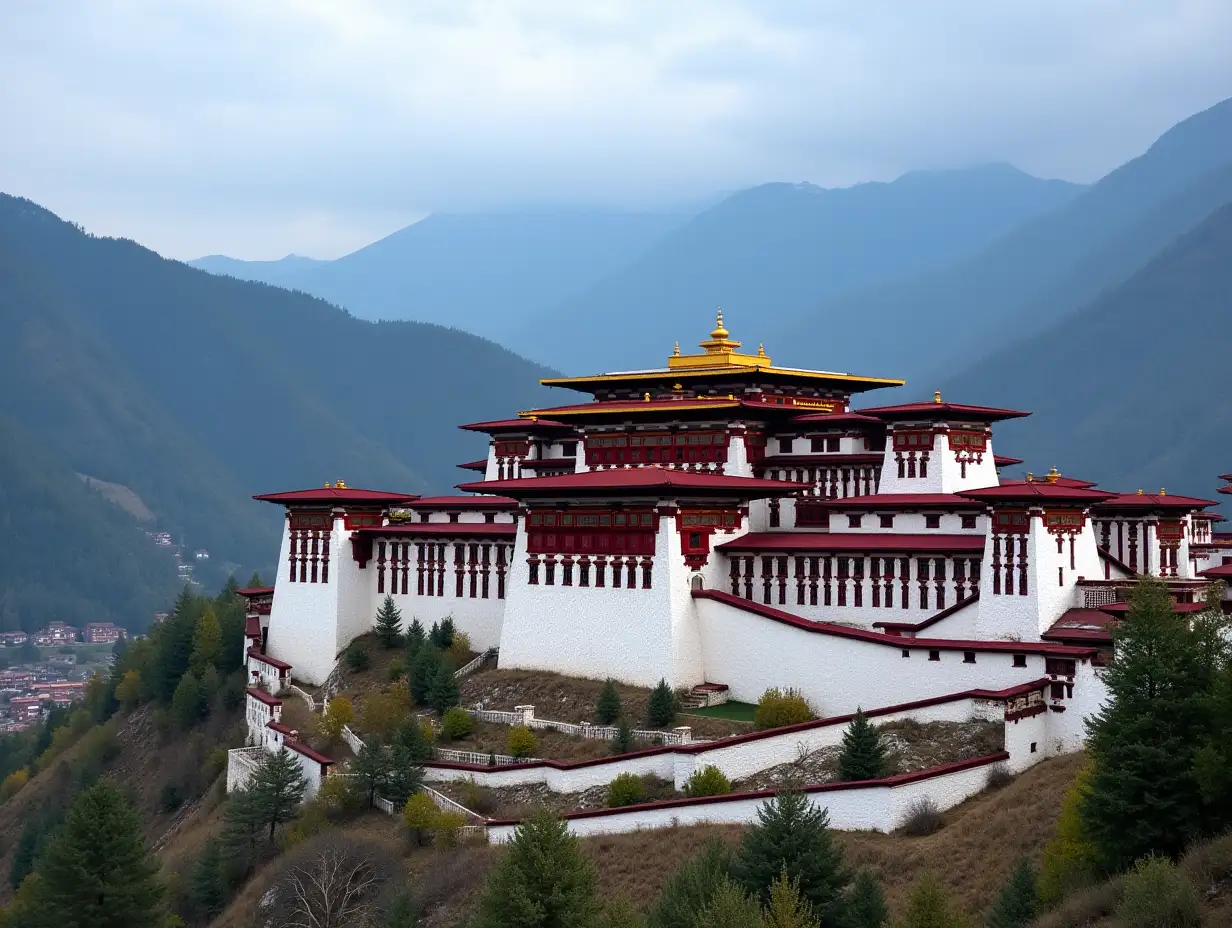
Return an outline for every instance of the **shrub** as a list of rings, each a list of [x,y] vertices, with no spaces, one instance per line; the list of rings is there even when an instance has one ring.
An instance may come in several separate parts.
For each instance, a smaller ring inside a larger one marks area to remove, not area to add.
[[[641,778],[631,773],[622,773],[612,780],[608,787],[607,798],[607,807],[612,808],[622,807],[639,803],[646,799],[646,788]]]
[[[485,815],[489,815],[495,811],[496,803],[492,793],[486,788],[481,786],[473,779],[468,779],[459,784],[459,789],[461,797],[461,804],[472,811]]]
[[[595,713],[596,722],[601,725],[610,725],[620,717],[622,709],[620,697],[614,679],[608,678],[605,683],[596,702]]]
[[[1201,901],[1197,889],[1168,859],[1152,855],[1139,861],[1124,879],[1122,900],[1117,909],[1117,916],[1126,928],[1199,928],[1202,923]]]
[[[383,692],[370,694],[364,698],[360,706],[359,719],[360,729],[365,737],[372,735],[378,736],[387,742],[404,722],[408,713],[395,694]]]
[[[391,682],[395,682],[405,675],[406,669],[404,662],[397,660],[391,662],[387,669],[387,679]]]
[[[27,783],[29,779],[29,774],[27,768],[22,768],[9,774],[0,785],[0,802],[6,801],[21,790]]]
[[[537,741],[533,732],[525,726],[518,725],[511,728],[507,740],[507,749],[509,754],[515,757],[522,758],[531,757],[537,749]]]
[[[360,672],[366,670],[370,665],[371,661],[370,656],[367,650],[361,646],[353,646],[346,653],[345,659],[348,668],[353,672]]]
[[[337,743],[341,738],[343,728],[351,724],[355,718],[351,699],[343,695],[339,695],[330,700],[328,707],[319,717],[318,727],[321,734],[331,745]]]
[[[815,716],[807,701],[798,690],[771,688],[765,691],[758,702],[755,714],[755,727],[760,730],[775,728],[812,720]]]
[[[159,801],[159,807],[161,812],[172,812],[182,805],[184,798],[177,784],[172,781],[165,782],[160,792]]]
[[[1037,888],[1040,899],[1045,905],[1053,905],[1076,889],[1091,883],[1095,872],[1095,848],[1086,833],[1081,816],[1081,809],[1091,768],[1089,764],[1082,768],[1063,799],[1055,837],[1045,847]]]
[[[686,796],[693,797],[711,796],[727,794],[731,791],[731,784],[728,778],[716,766],[708,765],[692,772],[685,786]]]
[[[427,794],[421,792],[413,795],[409,798],[403,809],[403,820],[410,834],[411,839],[416,846],[423,845],[427,832],[436,829],[440,820],[441,812]]]
[[[676,695],[667,683],[665,679],[661,679],[652,691],[648,701],[648,722],[653,727],[668,727],[674,722],[678,709]]]
[[[628,753],[633,750],[634,740],[631,727],[627,718],[621,717],[616,728],[612,743],[612,747],[613,753],[618,754]]]
[[[1013,776],[1004,764],[995,764],[988,772],[986,779],[986,789],[995,791],[1002,789],[1013,781]]]
[[[1188,852],[1181,862],[1180,867],[1199,887],[1206,885],[1217,885],[1232,879],[1232,831],[1205,843],[1197,845]]]
[[[352,813],[362,811],[366,798],[360,790],[356,790],[350,778],[337,776],[327,776],[322,782],[312,802],[305,805],[305,809],[314,804],[320,808],[327,818],[336,820]]]
[[[472,648],[470,639],[468,634],[463,632],[454,632],[452,640],[445,651],[453,663],[460,667],[470,659]]]
[[[912,802],[908,807],[900,824],[900,829],[904,834],[915,837],[927,836],[936,832],[942,827],[941,813],[936,804],[930,797],[924,796]]]
[[[463,709],[459,707],[454,707],[446,711],[442,717],[441,731],[447,740],[458,740],[466,737],[474,731],[475,723],[473,717]]]
[[[466,818],[461,813],[442,811],[438,813],[435,829],[435,838],[437,846],[443,849],[456,847],[460,842],[460,830],[466,823]]]

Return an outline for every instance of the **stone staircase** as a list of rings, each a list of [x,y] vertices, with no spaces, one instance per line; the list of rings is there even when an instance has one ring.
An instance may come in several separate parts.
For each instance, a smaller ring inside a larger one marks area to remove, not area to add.
[[[693,687],[689,693],[682,698],[681,703],[683,709],[696,709],[719,705],[728,702],[728,688],[726,684],[704,683]]]

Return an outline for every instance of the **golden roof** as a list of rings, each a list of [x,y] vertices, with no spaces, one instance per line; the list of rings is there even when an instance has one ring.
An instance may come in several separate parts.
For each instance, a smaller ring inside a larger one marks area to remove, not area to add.
[[[668,360],[668,370],[726,367],[739,367],[768,368],[772,367],[772,360],[765,354],[764,346],[760,347],[757,355],[743,354],[735,350],[741,347],[741,342],[729,338],[730,334],[724,324],[722,309],[718,308],[716,314],[716,323],[708,340],[701,341],[699,345],[704,351],[699,354],[680,354],[678,346]]]

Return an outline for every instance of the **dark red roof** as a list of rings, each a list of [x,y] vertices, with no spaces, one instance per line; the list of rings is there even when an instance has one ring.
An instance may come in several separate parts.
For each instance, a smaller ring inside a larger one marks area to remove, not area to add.
[[[1221,494],[1232,494],[1232,484],[1217,489],[1217,492]]]
[[[499,492],[517,498],[532,496],[673,495],[718,495],[742,497],[751,499],[794,494],[803,488],[797,483],[668,469],[654,464],[644,467],[582,472],[563,475],[461,484],[458,489],[475,492]]]
[[[919,402],[880,407],[866,408],[859,410],[862,414],[879,418],[887,421],[929,419],[940,420],[958,420],[990,422],[1029,416],[1031,413],[1008,409],[958,404],[943,402]]]
[[[565,470],[572,471],[576,469],[576,457],[562,457],[560,458],[524,458],[521,463],[523,468],[529,467],[537,471],[546,470]]]
[[[1173,611],[1179,614],[1191,614],[1203,611],[1206,603],[1198,602],[1173,602]],[[1131,607],[1129,602],[1116,602],[1108,604],[1099,607],[1101,611],[1117,616],[1128,613]]]
[[[926,509],[959,510],[982,509],[981,505],[960,495],[940,493],[896,493],[892,494],[876,494],[819,500],[809,497],[808,500],[823,503],[827,508],[866,511],[889,510],[900,511]]]
[[[248,695],[269,706],[279,706],[283,703],[280,699],[269,694],[257,687],[247,687],[246,691]]]
[[[260,620],[258,616],[251,616],[246,619],[245,630],[245,638],[260,638],[261,634],[260,624]]]
[[[909,648],[950,651],[974,651],[994,653],[1020,653],[1074,657],[1087,657],[1096,652],[1090,648],[1076,648],[1043,642],[989,641],[952,639],[910,638],[888,635],[855,627],[809,620],[778,609],[717,590],[701,590],[690,593],[694,599],[711,599],[783,624],[791,625],[806,631],[897,648]]]
[[[294,730],[282,723],[272,721],[267,723],[267,727],[284,735],[283,743],[285,747],[322,764],[332,765],[334,760],[302,743],[293,738]]]
[[[1224,564],[1218,566],[1212,567],[1199,572],[1199,576],[1214,579],[1232,580],[1232,564]]]
[[[1147,510],[1170,509],[1184,511],[1217,505],[1216,501],[1177,495],[1128,493],[1117,494],[1105,502],[1099,504],[1098,509],[1124,509]]]
[[[994,455],[994,463],[996,467],[1011,466],[1024,463],[1023,459],[1000,455]]]
[[[486,471],[487,461],[486,459],[481,459],[457,465],[461,469],[466,469],[476,471],[482,473]]]
[[[260,662],[276,668],[290,670],[293,665],[262,653],[254,647],[250,647],[246,652],[248,656]]]
[[[1217,479],[1232,482],[1232,473],[1228,473],[1224,474],[1217,475]]]
[[[525,432],[539,430],[561,430],[574,431],[573,427],[557,421],[535,417],[521,417],[512,419],[496,420],[459,425],[460,429],[483,432]]]
[[[820,413],[810,413],[794,417],[791,422],[822,426],[869,429],[875,427],[884,429],[884,422],[874,417],[857,413],[836,413],[832,414]]]
[[[381,527],[361,528],[355,533],[360,536],[378,538],[388,537],[477,538],[514,538],[518,529],[516,523],[482,523],[416,522],[390,525]]]
[[[1069,641],[1086,641],[1105,644],[1112,642],[1111,629],[1117,624],[1117,620],[1107,612],[1101,609],[1070,608],[1040,637],[1046,640]]]
[[[978,553],[984,550],[984,535],[931,534],[853,533],[798,532],[751,532],[718,545],[718,549],[828,552],[839,551],[871,552],[892,551],[897,552],[934,551]]]
[[[274,586],[266,586],[264,587],[257,587],[237,589],[235,594],[246,598],[252,598],[270,595],[274,593]]]
[[[407,508],[415,510],[447,511],[454,510],[506,510],[516,508],[516,500],[503,496],[478,494],[476,495],[446,495],[420,498]]]
[[[1083,487],[1065,486],[1059,483],[1050,483],[1046,480],[1035,480],[1031,481],[1013,481],[996,486],[964,491],[958,495],[982,502],[1019,502],[1040,504],[1048,502],[1062,502],[1096,504],[1112,498],[1117,494]]]
[[[417,500],[418,495],[345,487],[324,487],[318,488],[259,495],[254,496],[253,500],[264,501],[286,505],[309,504],[329,504],[333,505],[364,504],[401,505]]]

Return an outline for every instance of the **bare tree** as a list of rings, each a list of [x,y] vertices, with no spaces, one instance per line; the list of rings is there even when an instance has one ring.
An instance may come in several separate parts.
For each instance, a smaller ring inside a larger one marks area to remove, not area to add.
[[[260,904],[257,923],[275,928],[368,928],[379,924],[383,910],[391,895],[394,872],[389,862],[395,857],[378,842],[326,834],[306,842],[289,854]]]

